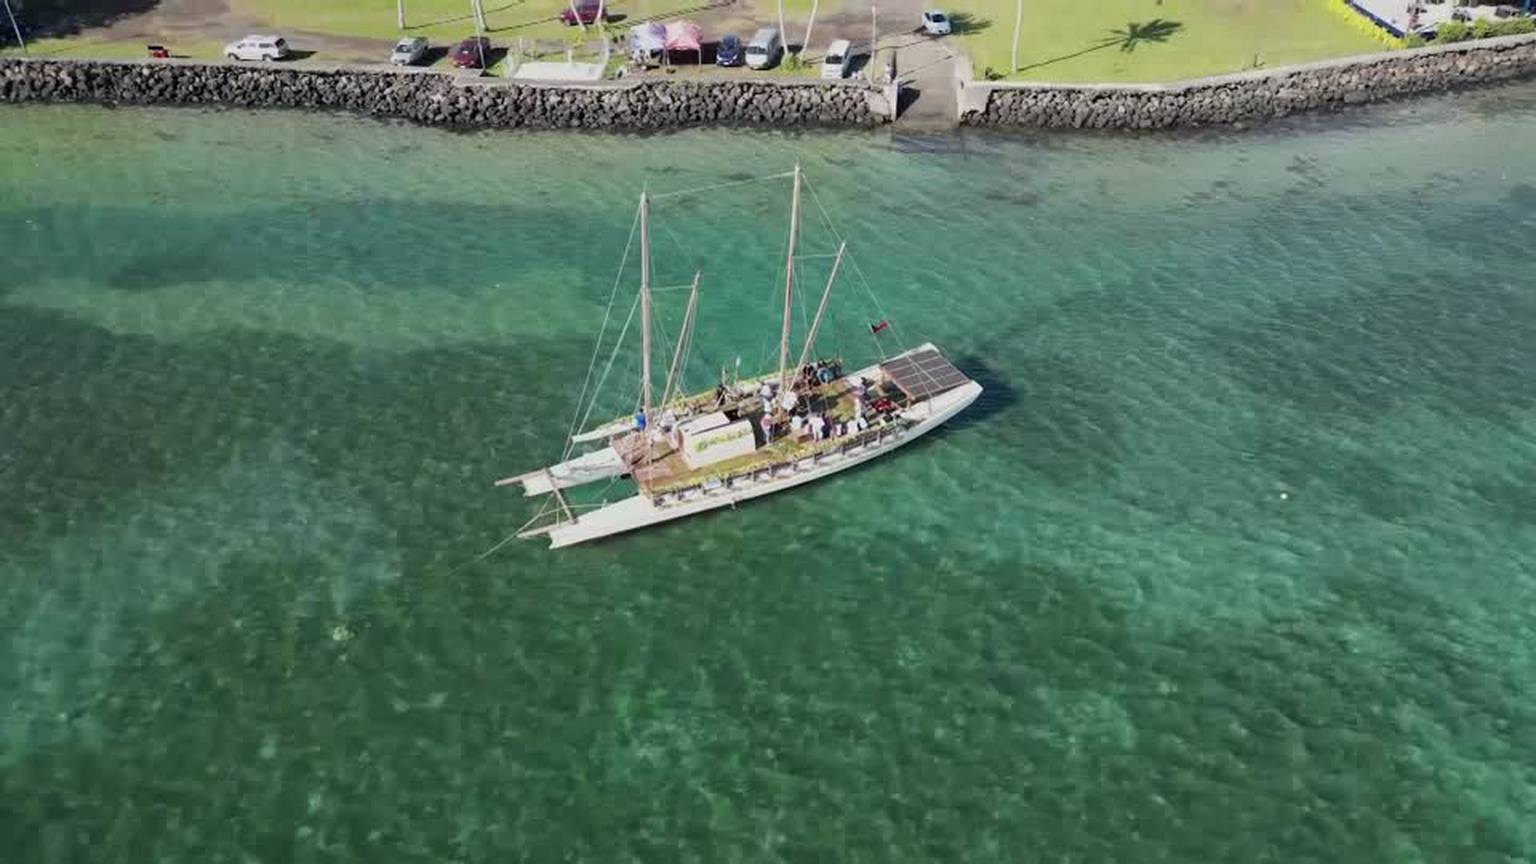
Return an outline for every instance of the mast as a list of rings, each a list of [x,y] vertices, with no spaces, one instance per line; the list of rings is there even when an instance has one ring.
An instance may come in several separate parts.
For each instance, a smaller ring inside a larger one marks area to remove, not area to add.
[[[696,270],[688,302],[664,388],[662,402],[663,408],[670,401],[675,390],[681,391],[679,376],[680,364],[687,341],[691,338],[691,331],[695,314],[701,271]]]
[[[793,174],[793,190],[786,270],[780,352],[779,357],[779,385],[781,392],[786,384],[786,366],[788,359],[789,338],[791,326],[792,292],[796,246],[798,232],[801,191],[801,175],[800,166],[796,162]]]
[[[846,248],[846,240],[840,244],[815,316],[811,325],[798,360],[796,364],[797,369],[803,367],[813,346],[814,340],[826,309],[832,288],[839,270],[841,261]]]
[[[642,191],[640,203],[641,275],[642,377],[642,408],[647,426],[652,422],[652,389],[650,369],[651,351],[650,282],[650,262],[648,200],[646,192]]]

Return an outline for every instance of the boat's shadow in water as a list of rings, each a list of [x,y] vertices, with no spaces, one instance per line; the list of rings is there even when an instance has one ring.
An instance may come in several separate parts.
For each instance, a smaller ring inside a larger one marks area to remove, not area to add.
[[[955,367],[982,386],[983,391],[972,404],[937,429],[934,433],[950,433],[977,425],[1005,412],[1019,400],[1018,392],[1000,375],[982,360],[974,355],[960,355],[954,362]]]

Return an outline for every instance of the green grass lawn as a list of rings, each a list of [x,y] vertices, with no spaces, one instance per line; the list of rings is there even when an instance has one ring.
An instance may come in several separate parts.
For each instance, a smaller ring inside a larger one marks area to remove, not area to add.
[[[28,43],[27,55],[36,58],[126,59],[143,60],[147,56],[146,45],[149,40],[139,38],[110,40],[87,34],[69,37],[44,39]],[[177,40],[172,46],[177,56],[201,59],[219,58],[223,43],[205,40]],[[21,56],[22,52],[12,44],[0,50],[0,56]]]
[[[1023,0],[1023,20],[1018,53],[1019,70],[1008,76],[1016,0],[952,0],[949,7],[956,17],[956,38],[971,59],[978,79],[988,67],[1013,79],[1061,82],[1161,82],[1378,51],[1385,49],[1384,41],[1351,19],[1341,0],[1041,0]]]

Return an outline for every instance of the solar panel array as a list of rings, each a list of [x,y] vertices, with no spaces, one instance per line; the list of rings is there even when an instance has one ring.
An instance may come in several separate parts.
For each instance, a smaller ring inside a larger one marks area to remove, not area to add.
[[[891,380],[913,400],[925,399],[965,384],[971,380],[936,351],[930,349],[917,352],[881,364],[881,368]]]

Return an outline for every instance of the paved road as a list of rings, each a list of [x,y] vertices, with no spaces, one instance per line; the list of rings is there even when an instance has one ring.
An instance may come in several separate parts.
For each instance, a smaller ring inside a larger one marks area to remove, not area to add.
[[[871,19],[871,0],[821,0],[806,55],[808,60],[818,61],[829,42],[839,38],[848,39],[859,49],[869,46],[876,23],[879,29],[878,45],[882,52],[897,51],[897,76],[909,84],[916,96],[902,116],[900,125],[918,128],[950,128],[956,124],[957,111],[954,87],[954,68],[957,51],[947,38],[932,39],[918,33],[923,9],[944,6],[931,0],[877,0],[877,14]],[[791,18],[787,25],[789,43],[798,44],[805,38],[805,21]],[[865,66],[862,71],[874,81],[885,81],[888,54],[882,54],[875,68]]]
[[[896,45],[898,61],[898,75],[915,94],[915,100],[908,104],[898,119],[897,125],[914,128],[951,128],[956,125],[958,113],[955,79],[956,51],[948,40],[914,36],[903,40]]]
[[[898,125],[922,128],[950,128],[956,124],[957,111],[954,84],[954,73],[957,51],[948,38],[930,38],[919,33],[922,10],[935,7],[935,0],[878,0],[879,54],[878,67],[864,70],[874,80],[884,82],[889,52],[896,51],[898,77],[909,86],[913,99],[902,114]],[[823,0],[823,13],[816,26],[812,41],[811,52],[815,52],[833,38],[846,38],[859,46],[868,46],[872,30],[869,0]],[[836,11],[827,16],[826,7],[833,4]],[[792,24],[791,33],[798,32]]]

